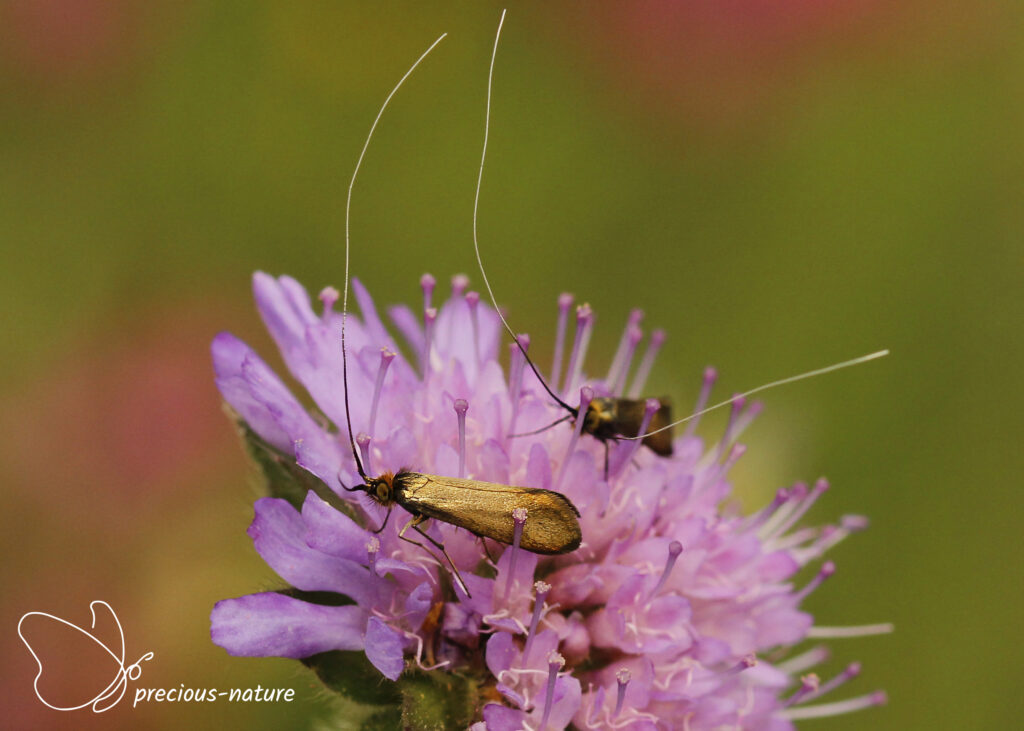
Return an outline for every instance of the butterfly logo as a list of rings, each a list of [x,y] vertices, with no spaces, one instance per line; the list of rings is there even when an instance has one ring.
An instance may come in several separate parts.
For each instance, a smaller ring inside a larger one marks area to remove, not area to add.
[[[92,618],[90,630],[96,631],[98,622],[97,607],[103,607],[109,614],[117,628],[120,639],[120,650],[118,654],[88,630],[68,621],[44,612],[28,612],[21,617],[18,624],[18,635],[34,658],[38,667],[33,686],[38,699],[49,708],[60,711],[74,711],[90,706],[95,713],[105,712],[116,705],[126,693],[128,680],[137,680],[141,675],[141,663],[154,657],[154,652],[147,652],[131,665],[125,667],[125,648],[124,635],[120,621],[111,606],[103,601],[97,600],[90,603],[90,611]],[[38,655],[22,632],[22,626],[26,619],[35,616],[48,620],[47,624],[54,622],[59,623],[83,635],[110,656],[110,663],[105,666],[113,674],[110,682],[91,699],[80,705],[65,707],[52,704],[45,699],[39,689],[39,683],[43,673],[43,665]]]

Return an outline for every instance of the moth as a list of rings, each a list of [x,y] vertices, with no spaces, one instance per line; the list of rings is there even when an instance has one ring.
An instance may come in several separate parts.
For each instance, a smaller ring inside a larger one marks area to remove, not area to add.
[[[349,278],[350,231],[349,226],[352,190],[361,164],[378,122],[392,97],[417,66],[446,35],[442,34],[417,60],[392,90],[381,107],[366,139],[349,184],[345,218],[345,273],[342,310],[341,346],[346,423],[351,450],[362,484],[350,487],[341,483],[346,492],[364,491],[374,502],[389,509],[377,533],[383,531],[395,506],[401,507],[413,516],[398,533],[399,538],[429,551],[423,544],[405,535],[409,529],[416,531],[445,557],[459,585],[468,597],[469,591],[443,544],[424,531],[421,524],[432,518],[465,529],[482,538],[490,538],[503,544],[513,544],[516,539],[516,515],[526,518],[520,521],[519,547],[538,554],[559,554],[571,552],[580,546],[582,535],[578,520],[580,513],[567,497],[551,490],[523,487],[422,473],[403,469],[373,477],[367,475],[355,442],[350,413],[345,332]]]
[[[627,436],[632,437],[639,435],[645,413],[646,400],[615,397],[598,397],[590,400],[582,417],[581,431],[598,439],[605,444],[605,477],[608,472],[608,443]],[[487,149],[494,68],[498,38],[496,37],[488,75],[484,139],[474,201],[473,218],[473,244],[477,263],[488,294],[504,328],[517,346],[531,369],[547,393],[559,406],[567,411],[567,416],[552,423],[539,432],[567,420],[575,421],[581,418],[580,409],[570,405],[556,394],[538,370],[502,313],[490,284],[481,258],[478,233],[478,215],[480,194]],[[642,443],[661,456],[671,456],[673,452],[671,407],[667,399],[660,399],[661,406],[652,416],[648,431],[658,430],[657,434],[642,438]]]

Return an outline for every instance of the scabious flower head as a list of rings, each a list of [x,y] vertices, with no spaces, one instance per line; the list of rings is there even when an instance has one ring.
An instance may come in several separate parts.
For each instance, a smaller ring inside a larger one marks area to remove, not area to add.
[[[797,677],[826,657],[819,647],[795,655],[792,648],[809,637],[830,635],[799,606],[835,569],[828,562],[799,587],[793,581],[797,572],[865,523],[855,516],[823,528],[796,527],[803,515],[828,487],[825,481],[779,490],[770,504],[748,517],[726,508],[731,490],[728,471],[744,451],[736,441],[761,407],[736,400],[722,439],[706,446],[690,425],[675,439],[673,455],[660,457],[637,441],[600,441],[582,432],[582,418],[542,429],[562,415],[513,343],[507,376],[498,359],[503,348],[499,319],[460,276],[453,279],[451,297],[435,308],[433,277],[424,276],[422,313],[398,305],[387,312],[407,354],[401,353],[365,288],[352,281],[360,316],[348,315],[346,335],[352,429],[367,473],[373,476],[407,467],[420,472],[552,490],[565,494],[579,510],[583,544],[568,555],[542,556],[480,538],[439,520],[423,524],[428,537],[444,545],[470,592],[461,590],[435,548],[413,534],[420,547],[398,537],[412,516],[398,506],[390,518],[367,494],[343,490],[361,483],[347,435],[337,290],[325,289],[319,315],[299,282],[258,273],[254,278],[255,302],[291,374],[310,394],[316,409],[306,409],[257,354],[230,333],[219,334],[212,345],[217,384],[229,406],[277,457],[310,473],[329,490],[310,490],[303,499],[261,498],[249,534],[258,553],[291,588],[220,601],[212,611],[212,640],[233,655],[304,658],[330,651],[361,651],[381,675],[395,682],[414,673],[455,674],[474,679],[473,729],[790,729],[794,718],[836,713],[882,702],[877,694],[831,704],[808,704],[857,674],[850,671],[819,685],[816,676]],[[560,297],[555,357],[549,385],[584,413],[592,397],[638,396],[665,334],[655,331],[631,383],[626,382],[642,338],[640,311],[632,313],[606,377],[587,376],[583,367],[595,316],[586,304],[576,309],[576,329],[563,375],[563,341],[572,315],[572,297]],[[706,371],[698,408],[707,401],[716,373]],[[644,403],[644,429],[660,404]],[[518,525],[530,520],[529,510],[509,516]]]

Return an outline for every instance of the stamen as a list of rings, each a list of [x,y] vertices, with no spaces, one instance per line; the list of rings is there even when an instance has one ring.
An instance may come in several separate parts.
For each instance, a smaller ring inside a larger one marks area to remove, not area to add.
[[[323,304],[322,321],[326,323],[333,310],[334,305],[340,297],[340,292],[335,288],[331,286],[326,286],[320,293],[318,297]]]
[[[721,477],[725,476],[732,468],[740,458],[744,455],[747,450],[746,446],[742,444],[734,444],[728,456],[719,469],[717,474]]]
[[[367,561],[371,574],[376,575],[375,565],[380,549],[380,541],[378,537],[372,534],[368,539],[366,544],[367,556]]]
[[[617,718],[621,711],[624,703],[627,686],[631,680],[631,672],[626,668],[622,668],[616,672],[616,679],[618,688],[617,693],[616,705],[613,713],[612,718]]]
[[[648,596],[649,603],[660,591],[666,583],[677,560],[683,549],[682,544],[678,541],[672,541],[668,547],[668,555],[664,569],[657,584]]]
[[[455,274],[451,280],[451,290],[453,298],[457,298],[462,296],[469,284],[469,279],[467,275],[463,274]]]
[[[702,387],[696,404],[694,409],[694,413],[699,413],[705,410],[711,391],[717,378],[717,371],[710,367],[705,370],[703,380]],[[700,416],[689,421],[683,435],[688,437],[693,434],[700,420]]]
[[[807,700],[823,696],[852,679],[860,674],[862,665],[858,662],[853,662],[846,667],[842,672],[820,687],[817,691],[813,693],[804,700]]]
[[[727,675],[734,675],[756,666],[759,662],[755,654],[749,654],[745,656],[731,668],[724,673]]]
[[[466,474],[465,468],[466,462],[466,432],[465,428],[466,422],[466,415],[469,405],[467,400],[463,399],[457,399],[454,403],[454,407],[458,421],[459,453],[459,478],[465,478]]]
[[[763,402],[759,401],[753,401],[748,406],[744,412],[738,416],[732,436],[734,440],[740,437],[746,429],[757,417],[763,409]]]
[[[370,449],[371,437],[364,432],[360,432],[356,437],[356,443],[359,448],[364,468],[368,473],[372,474],[374,470],[372,466]]]
[[[829,648],[823,645],[818,645],[798,655],[792,657],[782,662],[776,663],[776,668],[790,675],[794,675],[817,665],[828,660],[831,655]]]
[[[887,704],[887,697],[884,691],[877,691],[870,694],[840,702],[786,709],[779,714],[789,720],[795,720],[835,716],[876,706]]]
[[[777,527],[788,518],[791,513],[808,494],[808,489],[805,483],[797,482],[789,491],[787,500],[761,528],[758,534],[762,539],[766,539],[774,534]]]
[[[580,404],[578,412],[578,418],[576,418],[574,428],[565,457],[560,467],[558,476],[555,483],[555,491],[559,489],[571,457],[574,453],[579,438],[581,433],[587,408],[593,398],[593,389],[588,386],[585,386],[580,389]]]
[[[721,438],[717,445],[711,462],[718,462],[726,447],[731,443],[737,419],[746,404],[746,400],[742,395],[738,393],[734,395],[729,414],[727,425]]]
[[[789,707],[806,699],[816,693],[819,687],[820,680],[818,675],[814,673],[809,674],[801,677],[801,687],[782,704],[784,708]]]
[[[424,310],[425,335],[424,344],[424,350],[422,354],[423,381],[427,381],[431,369],[430,364],[430,359],[433,341],[436,320],[438,315],[437,309],[432,306]]]
[[[549,673],[545,698],[545,705],[544,710],[540,724],[540,731],[546,731],[547,727],[547,723],[552,709],[555,686],[558,672],[565,664],[565,660],[558,652],[553,650],[548,656],[548,667]]]
[[[475,291],[471,291],[466,294],[465,299],[470,310],[471,323],[472,329],[474,347],[473,348],[475,363],[480,363],[480,349],[479,328],[478,307],[480,299],[480,293]]]
[[[426,273],[422,275],[420,282],[424,297],[424,303],[423,307],[424,311],[432,307],[432,296],[436,282],[435,278],[430,273]]]
[[[622,456],[617,458],[616,463],[610,471],[611,474],[616,476],[628,466],[642,445],[642,441],[638,440],[627,441],[627,447],[622,451]],[[660,408],[660,402],[656,399],[647,399],[645,403],[645,411],[637,434],[641,434],[645,433],[653,416]]]
[[[634,328],[638,328],[643,319],[644,315],[643,311],[639,309],[635,309],[630,312],[629,317],[625,326],[606,378],[605,383],[611,388],[620,378],[620,374],[622,373],[631,334]]]
[[[525,357],[519,347],[514,342],[509,344],[510,360],[509,392],[512,403],[512,411],[507,434],[515,434],[515,425],[519,412],[520,401],[522,392],[522,380],[526,365]],[[528,351],[530,344],[530,337],[526,334],[521,334],[516,337],[524,350]]]
[[[776,492],[774,500],[756,513],[748,517],[745,521],[742,530],[744,532],[754,530],[763,524],[789,499],[789,491],[785,488],[781,488]]]
[[[629,370],[637,347],[643,337],[643,332],[641,328],[637,326],[630,329],[627,334],[626,350],[624,354],[622,365],[615,380],[609,383],[610,393],[618,395],[624,391]]]
[[[568,366],[565,392],[572,393],[577,387],[577,382],[582,372],[583,363],[589,343],[591,331],[594,320],[594,314],[588,303],[577,307],[576,322],[576,329],[573,347]]]
[[[509,563],[509,570],[505,586],[504,595],[507,600],[510,595],[510,592],[518,558],[521,539],[524,526],[528,516],[528,510],[523,507],[517,507],[512,510],[512,516],[514,523],[514,531],[513,542],[510,550],[512,551]]]
[[[550,378],[550,387],[557,393],[563,392],[559,386],[563,356],[564,341],[567,327],[568,313],[574,301],[574,296],[568,293],[562,293],[558,299],[559,314],[557,326],[552,370]]]
[[[811,627],[807,633],[806,637],[823,639],[850,638],[888,634],[894,632],[894,625],[890,623],[879,623],[879,624],[837,627],[819,626]]]
[[[375,383],[369,422],[368,433],[372,435],[375,433],[378,408],[385,376],[391,363],[397,354],[385,347],[381,349],[381,359]]]
[[[551,589],[551,585],[542,581],[538,581],[534,583],[535,595],[533,614],[531,622],[523,652],[521,663],[523,667],[527,667],[529,657],[543,611],[545,601]]]
[[[628,398],[635,399],[639,397],[645,385],[656,358],[665,341],[667,336],[664,330],[658,329],[653,331],[650,343],[628,393]]]
[[[775,667],[787,675],[796,675],[810,669],[815,665],[820,664],[826,660],[831,656],[831,651],[823,645],[818,645],[806,651],[794,656],[789,659],[774,663]]]
[[[797,603],[801,602],[828,578],[834,574],[836,569],[834,562],[830,561],[824,563],[816,576],[801,590],[794,595]]]
[[[777,526],[772,532],[771,536],[781,536],[801,518],[805,515],[805,514],[821,495],[828,490],[829,486],[828,481],[822,478],[817,481],[809,494],[798,503],[788,517]]]

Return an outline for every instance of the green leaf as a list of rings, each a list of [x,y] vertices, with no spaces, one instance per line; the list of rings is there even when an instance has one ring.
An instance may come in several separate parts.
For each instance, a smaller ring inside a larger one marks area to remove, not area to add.
[[[400,707],[395,707],[379,711],[363,721],[360,727],[361,731],[394,731],[397,729],[402,729],[402,713]]]
[[[472,723],[477,703],[478,692],[477,682],[465,676],[442,671],[405,673],[398,681],[402,695],[401,728],[417,731],[443,731],[447,729],[465,729]]]
[[[302,660],[303,664],[313,670],[328,689],[360,703],[381,706],[390,706],[398,710],[402,703],[402,695],[397,684],[384,678],[378,670],[373,667],[362,651],[331,651],[311,656]]]
[[[298,465],[294,457],[279,450],[265,441],[243,420],[229,407],[224,407],[236,425],[246,453],[261,479],[261,486],[266,495],[284,499],[300,510],[307,494],[311,490],[329,504],[350,517],[355,518],[350,506],[338,497],[327,485],[314,475]]]

